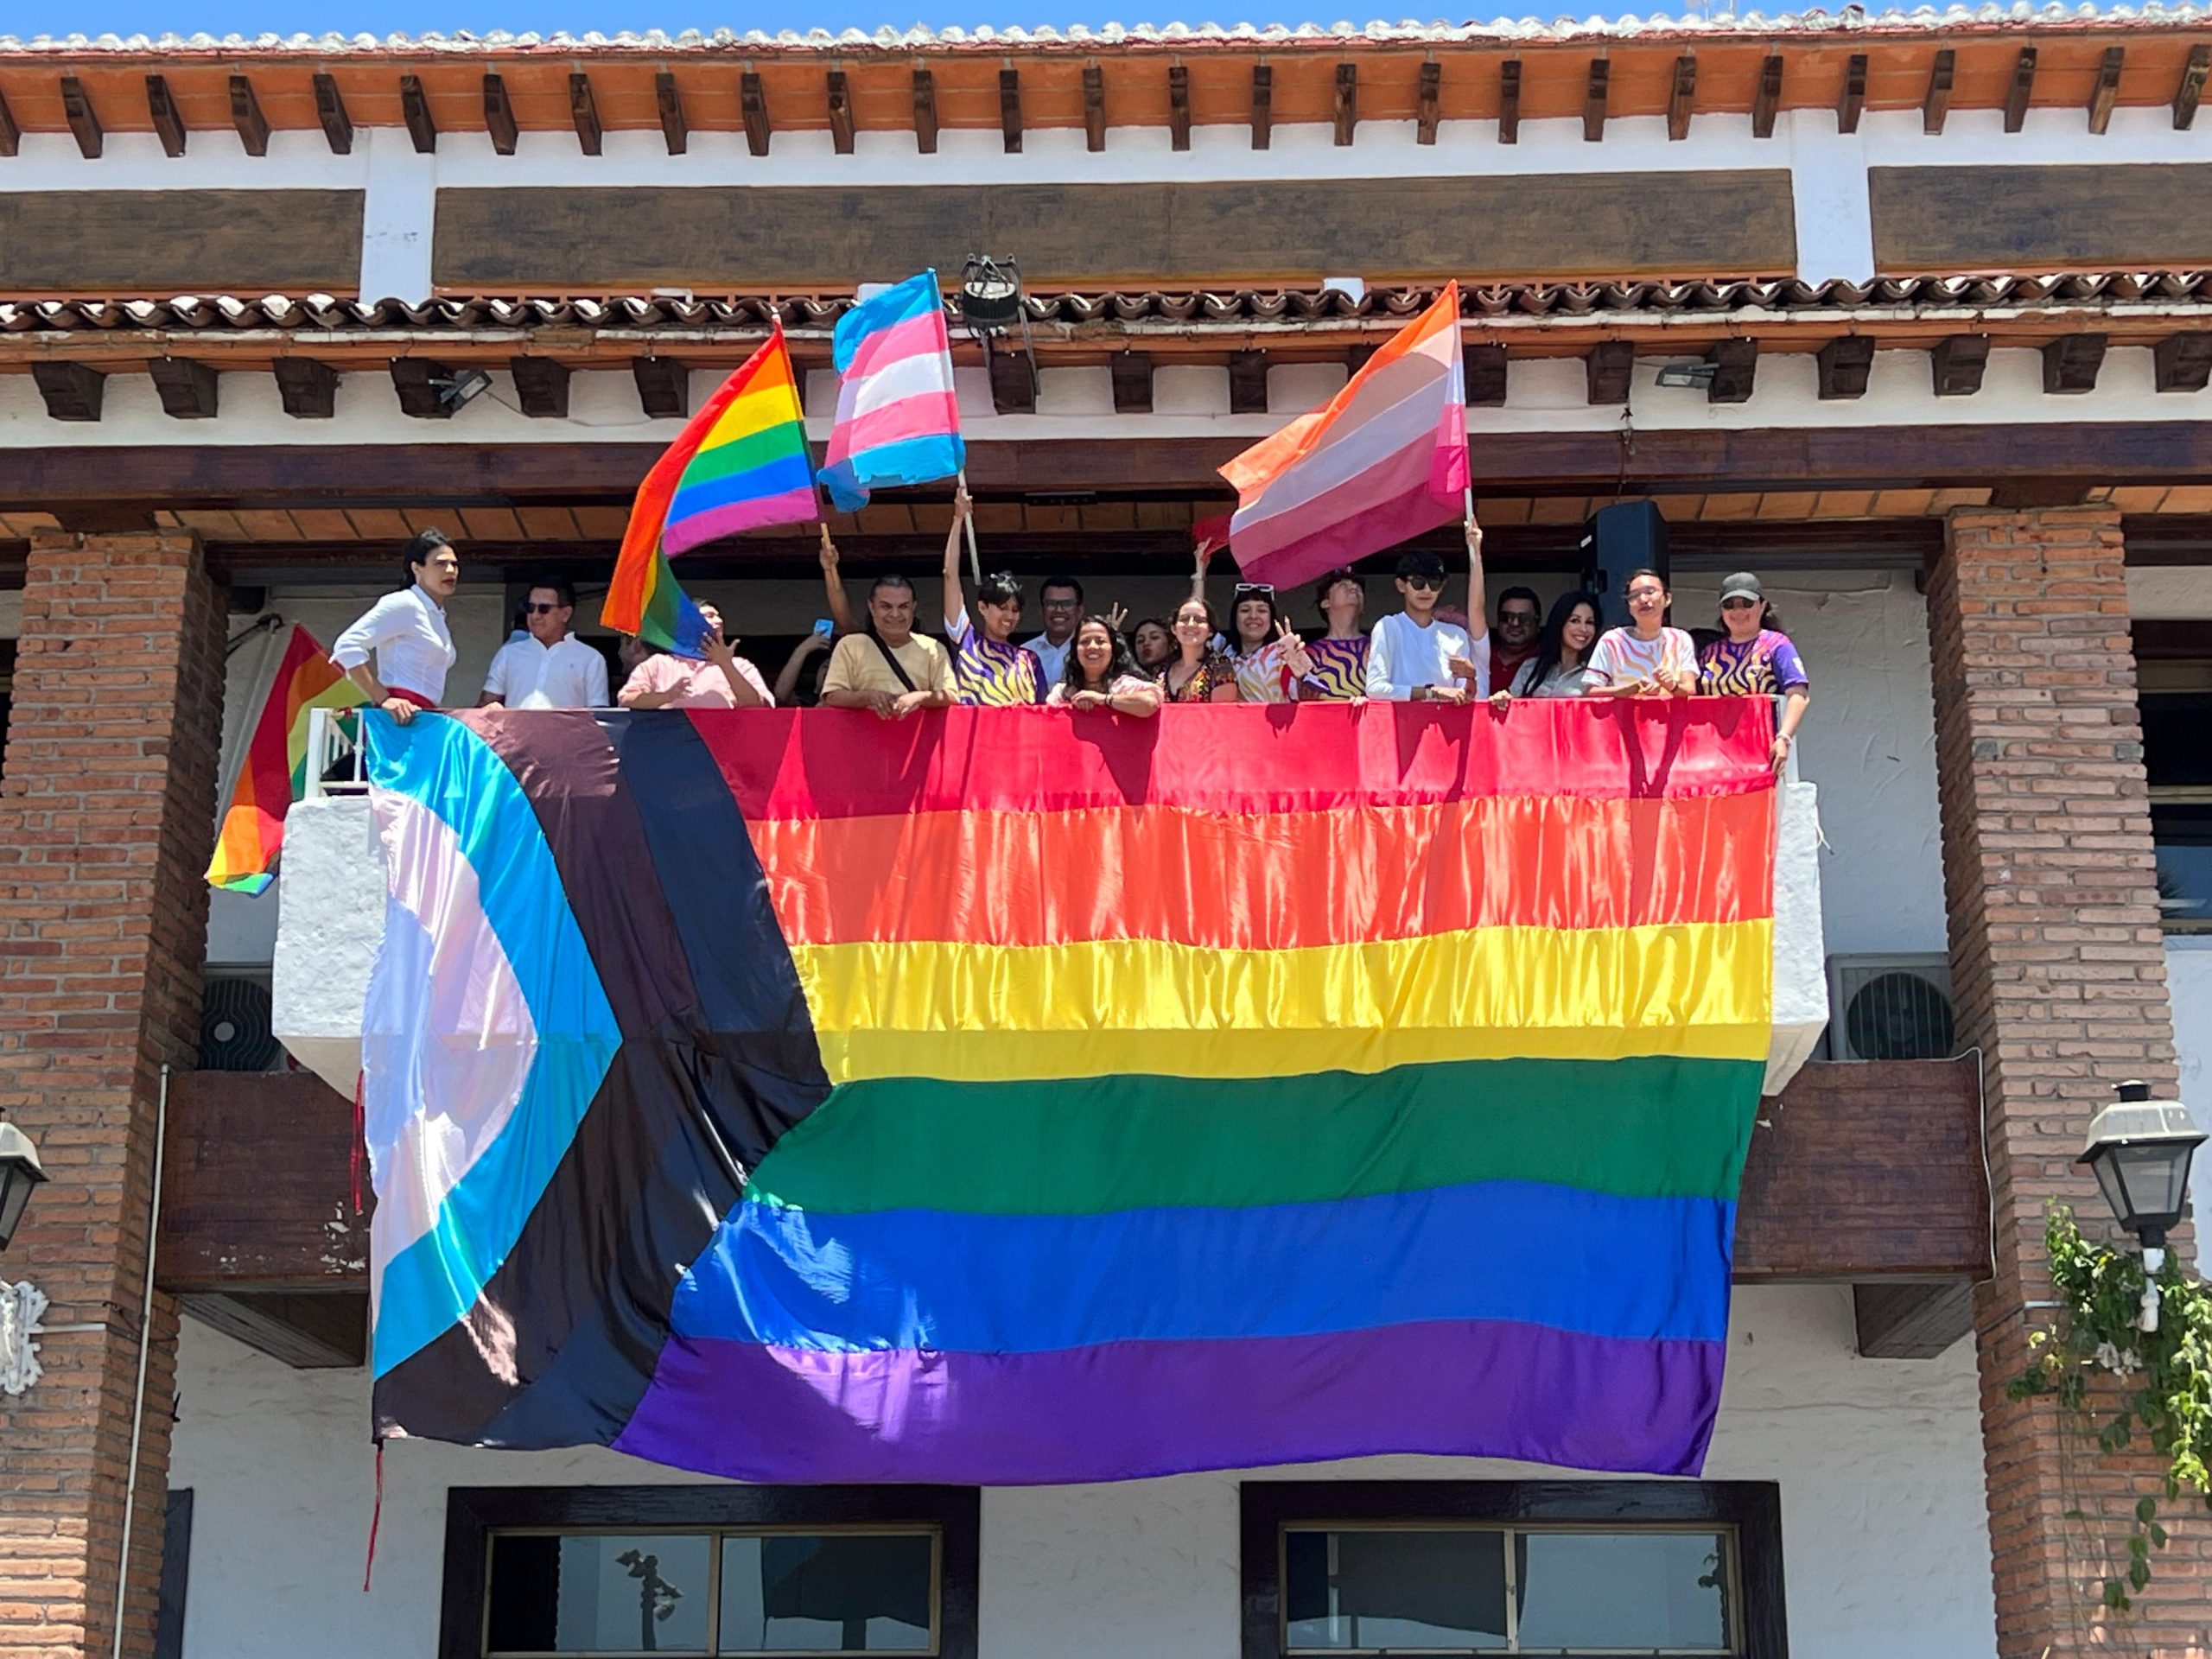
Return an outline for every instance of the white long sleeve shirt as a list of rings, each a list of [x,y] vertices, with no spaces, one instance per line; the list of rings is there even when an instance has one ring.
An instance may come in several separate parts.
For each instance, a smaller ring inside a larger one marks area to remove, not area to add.
[[[330,652],[332,661],[347,671],[367,662],[374,653],[376,677],[389,690],[411,691],[435,706],[442,704],[446,675],[457,659],[443,609],[419,584],[385,595],[339,636]]]
[[[1463,684],[1449,668],[1453,657],[1468,658],[1477,668],[1475,696],[1488,696],[1490,651],[1487,637],[1471,639],[1468,631],[1451,623],[1433,620],[1426,628],[1402,612],[1382,617],[1371,632],[1366,665],[1366,696],[1371,700],[1410,700],[1416,687]]]
[[[485,680],[484,691],[511,709],[610,708],[607,661],[601,652],[570,633],[549,648],[527,632],[521,639],[509,641],[495,654]]]

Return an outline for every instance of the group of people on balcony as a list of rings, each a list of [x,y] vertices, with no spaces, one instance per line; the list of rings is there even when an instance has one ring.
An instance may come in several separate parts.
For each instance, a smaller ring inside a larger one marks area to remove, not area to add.
[[[964,489],[957,499],[943,564],[943,640],[917,629],[919,599],[910,578],[892,573],[873,581],[863,620],[852,614],[827,526],[819,554],[831,618],[795,649],[772,690],[753,664],[737,655],[714,606],[698,607],[709,626],[702,661],[683,659],[626,640],[627,677],[614,698],[622,708],[769,707],[798,699],[895,718],[949,705],[1046,705],[1148,718],[1166,703],[1382,700],[1455,702],[1582,696],[1770,696],[1783,698],[1772,760],[1783,766],[1808,702],[1808,672],[1754,575],[1738,572],[1724,581],[1717,626],[1702,645],[1668,620],[1672,597],[1657,571],[1636,569],[1624,583],[1629,623],[1605,630],[1599,595],[1570,591],[1543,616],[1536,593],[1516,585],[1500,594],[1495,627],[1470,631],[1485,610],[1481,529],[1468,527],[1469,592],[1465,612],[1446,606],[1446,562],[1434,551],[1408,550],[1395,567],[1402,608],[1364,626],[1365,586],[1350,569],[1328,572],[1313,590],[1321,630],[1310,638],[1297,631],[1269,585],[1238,583],[1225,625],[1205,594],[1211,547],[1200,543],[1189,594],[1170,617],[1130,620],[1122,607],[1086,612],[1084,587],[1072,576],[1049,577],[1039,589],[1045,630],[1017,644],[1025,611],[1022,586],[1008,573],[984,576],[969,601],[958,562],[969,505]],[[331,656],[370,698],[403,722],[442,702],[445,677],[456,659],[444,610],[459,582],[459,557],[446,537],[433,530],[409,545],[407,587],[383,598],[338,638]],[[604,657],[569,632],[576,597],[565,580],[537,583],[487,674],[479,706],[607,707],[609,683]],[[804,687],[817,658],[827,652],[817,691]]]

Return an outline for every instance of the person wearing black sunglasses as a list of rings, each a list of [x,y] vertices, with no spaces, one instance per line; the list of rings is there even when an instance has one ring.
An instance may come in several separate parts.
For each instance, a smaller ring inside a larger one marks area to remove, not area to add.
[[[1366,696],[1371,700],[1424,701],[1460,703],[1488,696],[1490,648],[1487,633],[1471,638],[1466,628],[1438,619],[1436,613],[1447,580],[1442,556],[1430,551],[1409,551],[1399,559],[1396,582],[1405,609],[1379,620],[1371,632],[1366,669]],[[1467,614],[1479,620],[1484,611],[1481,529],[1469,522],[1466,541],[1471,569]]]
[[[1782,697],[1784,702],[1770,760],[1778,773],[1784,766],[1809,699],[1809,677],[1777,613],[1765,598],[1756,574],[1742,572],[1729,575],[1723,583],[1720,612],[1723,636],[1705,645],[1699,657],[1699,690],[1701,695]]]
[[[500,646],[487,671],[479,706],[520,709],[602,708],[610,706],[607,663],[602,652],[569,632],[575,603],[574,588],[565,578],[550,578],[532,585],[521,608],[525,634]]]

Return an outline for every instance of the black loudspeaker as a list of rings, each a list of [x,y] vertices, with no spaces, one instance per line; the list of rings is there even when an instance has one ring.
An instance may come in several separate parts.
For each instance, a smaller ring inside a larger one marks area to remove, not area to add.
[[[1618,503],[1601,509],[1586,522],[1580,544],[1584,588],[1601,597],[1604,626],[1625,626],[1629,619],[1622,590],[1629,571],[1643,567],[1654,568],[1671,588],[1668,524],[1655,502],[1648,499]]]

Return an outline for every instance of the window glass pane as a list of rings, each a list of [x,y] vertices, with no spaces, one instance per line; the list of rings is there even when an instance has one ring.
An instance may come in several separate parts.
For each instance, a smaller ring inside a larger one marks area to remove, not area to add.
[[[2212,693],[2199,692],[2141,694],[2138,708],[2143,726],[2147,780],[2153,787],[2212,785],[2212,747],[2202,740],[2212,718]]]
[[[1294,1649],[1354,1650],[1396,1649],[1503,1650],[1507,1645],[1503,1534],[1473,1530],[1291,1531],[1286,1540],[1285,1599],[1288,1617],[1288,1645]]]
[[[2212,924],[2212,804],[2153,804],[2152,817],[2155,848],[2158,900],[2163,922],[2199,929]]]
[[[1618,1534],[1534,1532],[1518,1535],[1519,1650],[1528,1652],[1625,1649],[1644,1651],[1727,1651],[1729,1643],[1727,1537],[1719,1534],[1645,1531]]]
[[[704,1535],[495,1535],[488,1578],[487,1652],[633,1655],[653,1653],[698,1654],[706,1651],[709,1619],[711,1539]]]
[[[932,1539],[925,1535],[823,1534],[729,1537],[723,1539],[721,1588],[721,1651],[723,1655],[927,1651],[932,1649]]]

